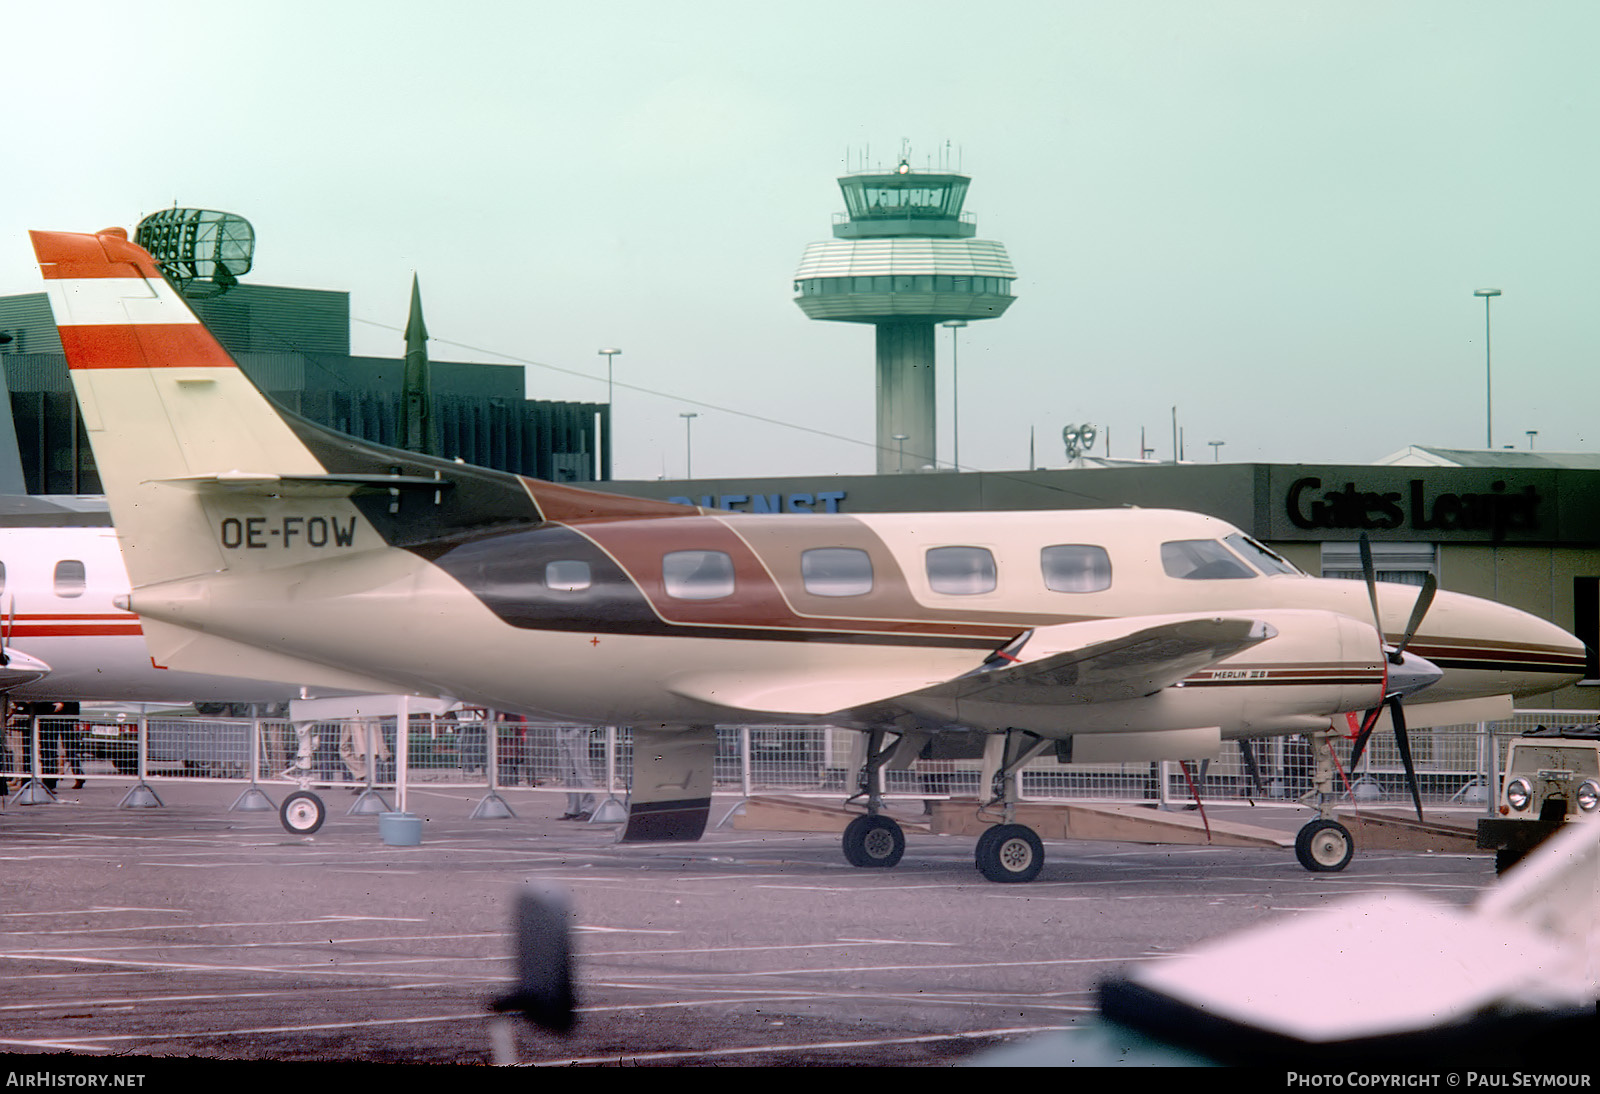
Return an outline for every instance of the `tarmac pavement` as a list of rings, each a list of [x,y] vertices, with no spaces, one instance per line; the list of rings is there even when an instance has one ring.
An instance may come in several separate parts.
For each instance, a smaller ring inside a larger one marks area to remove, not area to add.
[[[344,817],[348,794],[324,792],[333,816],[310,838],[287,834],[274,813],[229,813],[238,784],[157,783],[162,809],[118,809],[126,781],[95,781],[49,805],[5,807],[0,820],[0,1052],[133,1067],[147,1058],[479,1065],[492,1061],[490,1001],[511,986],[511,906],[526,883],[561,886],[572,900],[579,1022],[565,1038],[523,1027],[513,1050],[519,1063],[541,1065],[942,1065],[1036,1036],[1066,1037],[1094,1011],[1096,983],[1120,970],[1260,922],[1360,893],[1406,889],[1463,905],[1495,880],[1489,855],[1369,849],[1341,874],[1308,874],[1285,849],[1046,841],[1047,863],[1038,882],[1017,886],[988,884],[974,871],[970,837],[910,834],[903,864],[889,872],[849,868],[833,835],[714,830],[700,843],[618,846],[611,827],[559,820],[565,794],[506,790],[515,819],[471,820],[474,792],[413,786],[408,805],[426,819],[420,847],[385,847],[373,816]],[[1209,810],[1292,833],[1307,810],[1229,806]],[[714,822],[735,803],[718,799]]]

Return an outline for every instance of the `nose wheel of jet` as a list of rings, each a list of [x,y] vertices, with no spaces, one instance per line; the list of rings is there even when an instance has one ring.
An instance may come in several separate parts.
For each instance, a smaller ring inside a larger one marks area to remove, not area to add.
[[[1296,835],[1295,852],[1299,863],[1310,872],[1341,872],[1353,858],[1355,847],[1351,833],[1340,823],[1327,819],[1317,819],[1303,826]]]
[[[326,815],[325,805],[317,795],[309,791],[302,790],[291,794],[284,800],[280,808],[280,819],[284,828],[291,833],[299,835],[309,835],[315,832],[321,827]]]

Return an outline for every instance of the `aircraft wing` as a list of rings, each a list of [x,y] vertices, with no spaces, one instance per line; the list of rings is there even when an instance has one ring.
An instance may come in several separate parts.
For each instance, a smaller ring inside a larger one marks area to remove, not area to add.
[[[883,725],[911,712],[921,719],[927,708],[967,700],[1012,704],[1062,706],[1121,701],[1153,694],[1210,665],[1275,636],[1274,628],[1252,617],[1189,616],[1129,617],[1061,624],[1031,629],[963,674],[943,680],[875,675],[866,664],[851,676],[718,679],[713,673],[677,683],[673,690],[682,695],[743,710],[820,717],[839,725]]]
[[[1022,706],[1070,706],[1125,701],[1155,694],[1196,672],[1275,636],[1276,631],[1267,623],[1247,617],[1182,618],[1155,623],[1145,616],[1121,620],[1057,625],[1029,632],[964,676],[847,712],[853,717],[881,725],[906,712],[923,718],[932,709],[946,710],[963,701]],[[1124,628],[1124,633],[1102,636],[1109,622]]]

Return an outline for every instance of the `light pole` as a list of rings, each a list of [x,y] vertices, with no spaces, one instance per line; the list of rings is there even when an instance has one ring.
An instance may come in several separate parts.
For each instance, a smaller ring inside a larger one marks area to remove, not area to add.
[[[893,438],[897,443],[898,450],[896,472],[898,474],[904,472],[903,457],[904,442],[909,439],[909,435],[903,434],[894,434]]]
[[[960,470],[959,453],[959,371],[958,348],[958,331],[968,325],[966,320],[947,320],[941,325],[951,330],[952,334],[952,406],[953,410],[952,427],[952,465],[955,470]]]
[[[619,348],[602,348],[597,351],[599,355],[607,356],[607,380],[608,384],[607,395],[608,407],[613,400],[613,358],[622,352]]]
[[[1473,295],[1484,298],[1485,308],[1485,349],[1486,371],[1486,449],[1492,449],[1492,367],[1490,325],[1490,300],[1503,294],[1496,288],[1476,289]]]
[[[605,416],[605,441],[602,477],[608,481],[611,477],[611,458],[614,447],[611,437],[613,418],[613,358],[622,351],[617,348],[600,348],[597,353],[607,357],[607,398]]]
[[[1219,457],[1220,447],[1226,443],[1225,441],[1215,440],[1206,443],[1213,447],[1214,457],[1214,463],[1219,462]]]
[[[685,420],[686,436],[686,479],[692,479],[692,420],[698,416],[696,412],[680,412],[679,416]]]

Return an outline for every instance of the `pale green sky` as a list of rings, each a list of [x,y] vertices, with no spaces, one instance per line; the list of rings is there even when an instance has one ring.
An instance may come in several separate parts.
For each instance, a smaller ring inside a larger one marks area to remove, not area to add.
[[[792,302],[791,277],[806,243],[828,237],[847,151],[889,163],[906,137],[918,167],[949,143],[970,175],[979,236],[1005,242],[1020,275],[1011,312],[962,334],[962,462],[982,469],[1021,467],[1034,428],[1039,464],[1060,465],[1060,426],[1089,419],[1109,430],[1113,455],[1134,456],[1141,425],[1160,456],[1170,457],[1171,407],[1178,406],[1189,456],[1241,460],[1367,462],[1409,443],[1480,447],[1484,440],[1483,285],[1504,289],[1494,308],[1496,444],[1595,450],[1597,232],[1600,6],[1582,2],[1150,2],[876,5],[827,1],[779,9],[742,3],[544,5],[455,3],[86,4],[0,15],[8,55],[0,76],[7,112],[0,293],[38,290],[25,230],[124,227],[173,202],[242,213],[259,233],[256,281],[351,290],[357,352],[399,355],[406,303],[413,269],[421,276],[435,359],[488,359],[451,341],[585,374],[529,369],[533,397],[603,399],[605,346],[617,346],[618,477],[682,474],[683,410],[696,410],[694,467],[700,475],[866,473],[874,462],[871,328],[807,321]],[[697,405],[697,401],[798,423],[865,443],[835,441]],[[942,455],[949,455],[948,374],[941,372]]]

